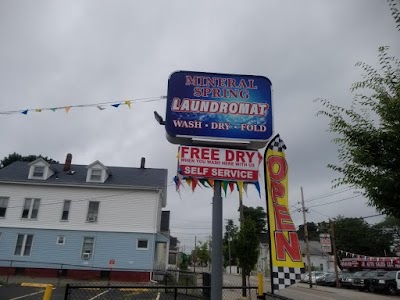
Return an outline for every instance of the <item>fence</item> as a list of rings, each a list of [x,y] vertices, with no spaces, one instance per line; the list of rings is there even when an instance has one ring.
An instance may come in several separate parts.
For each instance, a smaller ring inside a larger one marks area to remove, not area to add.
[[[114,286],[84,285],[86,286],[72,285],[68,284],[66,287],[64,300],[81,300],[96,299],[107,300],[130,299],[141,300],[139,299],[176,300],[187,300],[210,299],[210,286],[157,286],[153,285],[143,286]],[[289,300],[291,299],[282,296],[265,293],[263,296],[257,297],[257,287],[244,287],[247,291],[247,297],[242,299],[242,293],[243,287],[236,287],[230,286],[228,287],[223,287],[222,295],[224,300],[251,299],[261,299],[270,300],[274,299]]]

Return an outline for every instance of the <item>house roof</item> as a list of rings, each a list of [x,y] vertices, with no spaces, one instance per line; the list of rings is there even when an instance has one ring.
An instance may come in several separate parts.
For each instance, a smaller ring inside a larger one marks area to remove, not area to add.
[[[321,249],[321,245],[319,241],[309,241],[310,256],[311,255],[320,256],[324,255],[324,254]],[[305,240],[299,240],[300,250],[301,248],[301,252],[304,256],[306,253],[306,243],[303,241]]]
[[[86,165],[79,165],[71,164],[71,170],[76,172],[63,171],[63,164],[50,164],[51,168],[56,172],[46,180],[40,180],[28,179],[29,169],[29,163],[27,162],[17,161],[1,169],[0,170],[0,182],[36,183],[44,184],[65,185],[69,185],[115,187],[124,187],[157,188],[166,188],[167,184],[167,179],[168,173],[167,169],[138,168],[126,167],[107,167],[111,174],[104,183],[98,183],[86,182],[86,178],[87,172]]]

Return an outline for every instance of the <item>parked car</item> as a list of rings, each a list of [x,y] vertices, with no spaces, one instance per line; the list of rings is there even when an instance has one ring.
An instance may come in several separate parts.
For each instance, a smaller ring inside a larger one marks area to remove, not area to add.
[[[352,280],[353,282],[352,274],[350,273],[341,273],[341,277],[339,281],[341,287],[345,287],[348,288],[352,286]]]
[[[322,284],[323,285],[332,287],[336,287],[336,274],[334,273],[330,273],[325,276],[323,281]],[[340,273],[342,274],[338,274],[338,275],[339,285],[341,281],[343,277],[343,276],[347,276],[346,273]]]
[[[384,276],[373,278],[371,279],[370,288],[373,291],[384,292],[391,295],[394,295],[398,293],[400,288],[400,271],[388,271]]]
[[[361,277],[358,277],[354,278],[353,282],[353,286],[361,291],[366,291],[370,290],[370,283],[372,278],[380,277],[386,274],[389,271],[369,271],[369,272],[365,274]]]
[[[311,274],[311,281],[312,283],[316,283],[317,279],[318,279],[325,275],[326,273],[327,272],[317,271],[312,271]],[[310,281],[310,277],[308,272],[303,278],[301,281],[307,283],[311,282]]]
[[[351,274],[347,277],[343,279],[342,279],[341,283],[343,287],[349,288],[353,288],[353,283],[356,278],[358,278],[362,277],[367,273],[370,271],[360,271],[353,274]]]
[[[316,279],[316,284],[319,285],[325,285],[325,282],[328,277],[333,275],[334,277],[335,275],[334,273],[330,273],[328,272],[326,273],[322,276]]]

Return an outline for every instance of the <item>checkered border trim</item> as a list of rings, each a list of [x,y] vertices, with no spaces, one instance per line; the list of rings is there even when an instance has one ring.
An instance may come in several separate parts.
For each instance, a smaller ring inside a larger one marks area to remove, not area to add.
[[[269,143],[268,148],[274,151],[283,152],[287,148],[283,141],[278,134],[273,140]]]
[[[292,285],[301,280],[301,276],[304,272],[304,268],[300,268],[280,267],[273,267],[272,278],[273,276],[273,286],[274,290],[280,290]]]

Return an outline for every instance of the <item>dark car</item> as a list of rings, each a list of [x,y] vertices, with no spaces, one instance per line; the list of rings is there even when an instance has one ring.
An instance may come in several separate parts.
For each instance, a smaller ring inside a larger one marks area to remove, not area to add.
[[[352,275],[353,274],[345,272],[347,273],[343,273],[339,274],[341,275],[339,279],[339,283],[341,287],[351,287],[352,281],[351,275],[352,277]],[[349,280],[350,278],[351,280],[351,281]]]
[[[370,290],[370,283],[372,278],[375,278],[380,277],[386,274],[389,271],[370,271],[361,277],[354,278],[353,282],[353,286],[361,291],[366,291]]]
[[[319,285],[325,285],[325,281],[327,277],[334,275],[334,273],[326,273],[322,276],[317,278],[316,280],[316,284]]]
[[[336,287],[336,275],[335,273],[331,273],[325,277],[323,285],[331,287]],[[338,274],[338,277],[339,285],[341,285],[342,279],[346,278],[349,276],[348,273],[340,273],[342,274]]]
[[[381,292],[385,292],[391,295],[394,295],[398,293],[397,284],[397,278],[400,277],[399,271],[388,271],[384,276],[373,278],[371,280],[370,288],[371,290]]]
[[[342,279],[341,281],[341,285],[344,287],[350,288],[353,287],[353,283],[355,279],[363,277],[363,276],[369,272],[370,271],[360,271],[353,274],[351,274],[347,277]]]

